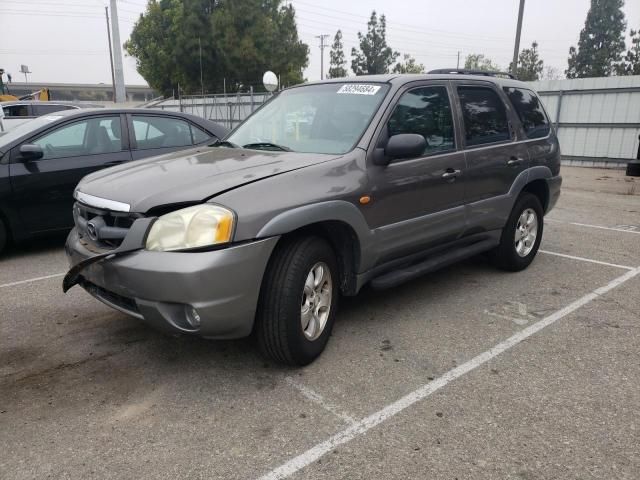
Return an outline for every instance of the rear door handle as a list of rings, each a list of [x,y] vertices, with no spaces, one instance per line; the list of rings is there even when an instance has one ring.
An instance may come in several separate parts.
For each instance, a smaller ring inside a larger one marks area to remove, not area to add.
[[[516,157],[511,157],[509,161],[507,161],[507,165],[510,166],[516,166],[521,164],[522,162],[523,164],[524,159]]]
[[[103,165],[106,167],[114,166],[119,165],[125,162],[123,161],[110,161],[112,162],[107,162]]]
[[[460,170],[448,169],[442,174],[442,178],[445,179],[453,179],[457,177],[461,172]]]

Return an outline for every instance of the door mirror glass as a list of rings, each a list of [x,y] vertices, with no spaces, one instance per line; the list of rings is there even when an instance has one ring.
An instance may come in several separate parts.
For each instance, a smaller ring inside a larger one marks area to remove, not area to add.
[[[19,147],[20,156],[22,160],[35,160],[40,159],[45,155],[41,147],[42,146],[31,144],[25,144]]]
[[[427,145],[425,138],[419,134],[410,133],[391,135],[385,149],[385,156],[391,159],[408,158],[416,157],[422,155]]]

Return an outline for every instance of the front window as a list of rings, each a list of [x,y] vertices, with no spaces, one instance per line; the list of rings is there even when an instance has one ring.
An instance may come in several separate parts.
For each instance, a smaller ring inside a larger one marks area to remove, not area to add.
[[[299,152],[327,154],[343,154],[353,149],[365,130],[389,88],[387,84],[363,83],[328,83],[330,84],[311,85],[285,90],[250,117],[227,138],[229,142],[247,148],[278,150],[289,150]]]

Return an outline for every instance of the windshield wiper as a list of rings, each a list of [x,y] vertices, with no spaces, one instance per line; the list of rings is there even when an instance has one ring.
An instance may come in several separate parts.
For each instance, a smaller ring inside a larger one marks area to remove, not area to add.
[[[243,148],[268,150],[271,151],[282,151],[291,152],[292,150],[288,147],[269,142],[257,142],[255,143],[250,143],[243,146]]]
[[[217,141],[210,145],[210,146],[215,147],[221,147],[236,148],[240,148],[240,146],[233,143],[229,141],[225,141],[217,140]]]

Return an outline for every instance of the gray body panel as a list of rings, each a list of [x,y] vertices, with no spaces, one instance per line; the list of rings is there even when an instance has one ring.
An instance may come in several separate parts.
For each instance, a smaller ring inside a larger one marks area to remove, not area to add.
[[[449,75],[410,76],[358,78],[358,82],[390,82],[391,88],[357,145],[351,152],[340,156],[218,148],[203,148],[143,161],[128,167],[118,167],[87,177],[79,186],[81,192],[130,204],[132,211],[144,213],[159,207],[166,208],[207,201],[231,208],[237,217],[233,241],[242,245],[209,252],[193,253],[139,252],[115,261],[113,267],[97,266],[86,274],[89,280],[137,299],[141,314],[147,320],[167,324],[168,307],[158,307],[156,303],[184,304],[192,301],[192,295],[182,288],[168,293],[165,287],[176,281],[188,284],[199,297],[195,301],[217,306],[216,299],[233,297],[199,287],[197,278],[201,274],[215,282],[218,275],[231,281],[222,291],[237,288],[236,295],[243,297],[243,307],[231,307],[234,319],[238,311],[251,316],[239,321],[239,329],[225,329],[219,324],[201,335],[227,338],[250,332],[258,299],[259,285],[272,252],[280,237],[296,230],[330,222],[347,227],[356,240],[353,267],[356,288],[346,293],[352,294],[373,278],[396,267],[427,256],[424,269],[437,268],[438,254],[451,260],[497,245],[504,225],[520,193],[535,181],[541,182],[548,193],[547,212],[555,205],[560,191],[558,142],[553,131],[546,138],[527,140],[518,119],[506,100],[513,138],[499,144],[466,148],[455,90],[461,76]],[[453,109],[456,144],[452,151],[425,157],[397,160],[383,166],[375,164],[374,157],[381,132],[398,98],[409,88],[432,85],[447,86]],[[468,77],[463,84],[491,85],[505,100],[501,86],[523,87],[518,81]],[[154,263],[159,264],[166,282],[157,294],[153,289],[141,293],[138,288],[157,268]],[[195,273],[183,270],[182,262],[195,272],[199,262],[190,258],[200,258],[211,272]],[[454,178],[443,178],[443,172],[460,171]],[[171,266],[184,277],[170,275]],[[370,196],[370,203],[360,203],[362,196]],[[221,271],[232,266],[233,276]],[[145,267],[138,271],[133,267],[140,262]],[[512,167],[507,163],[514,158],[518,160]]]

